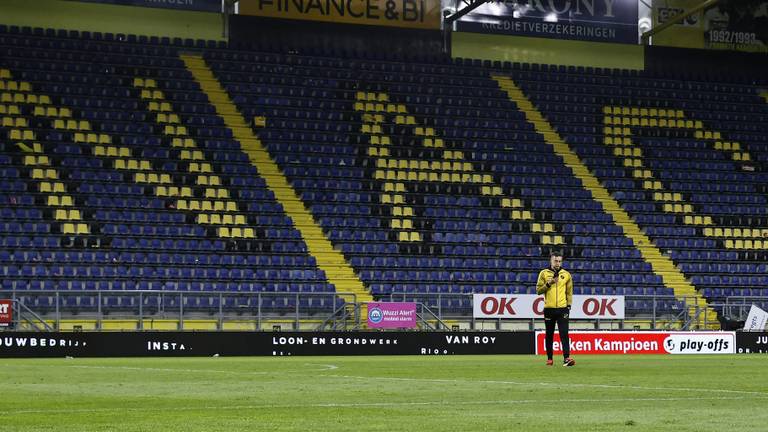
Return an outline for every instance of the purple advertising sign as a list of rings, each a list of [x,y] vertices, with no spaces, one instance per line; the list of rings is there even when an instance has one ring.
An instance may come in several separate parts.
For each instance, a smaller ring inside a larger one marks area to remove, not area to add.
[[[370,302],[368,305],[368,328],[415,328],[417,323],[416,318],[416,304],[412,302]]]

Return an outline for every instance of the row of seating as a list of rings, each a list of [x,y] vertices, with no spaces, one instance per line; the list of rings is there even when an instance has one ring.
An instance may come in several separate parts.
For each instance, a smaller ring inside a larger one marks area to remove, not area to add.
[[[637,249],[488,75],[494,63],[418,64],[233,51],[219,46],[205,50],[206,60],[241,111],[256,133],[336,248],[341,251],[378,298],[430,282],[460,280],[475,289],[490,285],[511,291],[531,284],[552,246],[563,247],[583,289],[621,288],[626,295],[666,292]],[[303,242],[272,193],[176,55],[176,47],[131,41],[110,42],[2,32],[0,38],[12,76],[0,80],[20,96],[8,127],[42,144],[28,152],[5,141],[0,151],[4,202],[11,203],[10,191],[21,192],[6,220],[22,231],[0,235],[1,245],[9,257],[38,251],[56,253],[64,246],[56,233],[32,238],[23,223],[54,226],[67,221],[76,209],[92,233],[95,227],[114,236],[97,262],[95,255],[63,265],[55,289],[72,290],[72,283],[90,273],[97,289],[132,289],[123,278],[104,274],[102,260],[115,253],[131,259],[140,281],[160,290],[176,291],[153,278],[198,271],[188,257],[206,257],[199,271],[212,292],[230,292],[231,284],[263,271],[263,286],[299,280],[309,272],[324,283]],[[652,79],[642,73],[504,64],[498,68],[514,75],[567,140],[650,235],[681,264],[703,263],[709,257],[726,270],[738,265],[744,251],[726,250],[722,237],[708,238],[703,230],[745,228],[728,223],[735,210],[757,221],[764,217],[760,158],[734,160],[735,151],[755,155],[761,129],[722,124],[759,122],[762,107],[745,86]],[[205,229],[202,207],[225,216],[236,209],[257,239],[237,242],[207,238],[210,234],[227,238],[223,231]],[[688,267],[691,276],[720,276],[695,282],[701,290],[720,285],[725,275]],[[254,255],[285,264],[285,269],[246,269]],[[40,266],[14,262],[20,287],[30,288],[32,279],[17,273]],[[446,300],[446,308],[466,314],[471,310],[466,300]],[[675,129],[651,130],[651,119],[669,121],[674,112]],[[47,201],[60,183],[73,202]],[[649,126],[627,124],[634,107],[640,118],[646,108]],[[719,116],[695,118],[705,100]],[[462,260],[464,266],[448,272],[440,260]],[[216,267],[209,257],[223,255],[237,257]],[[606,145],[605,126],[620,132]],[[713,130],[722,132],[723,145],[715,149]],[[729,198],[709,198],[713,190],[727,191]],[[688,124],[707,128],[698,138]],[[57,220],[55,210],[66,207],[66,219]],[[668,150],[666,134],[679,135]],[[29,167],[37,171],[39,179],[29,179]],[[630,304],[648,312],[649,303]],[[216,195],[206,199],[206,189],[216,189]],[[50,184],[51,193],[40,189],[42,182]],[[290,284],[275,287],[292,293]],[[89,254],[76,248],[66,254]],[[746,161],[757,170],[743,171]]]

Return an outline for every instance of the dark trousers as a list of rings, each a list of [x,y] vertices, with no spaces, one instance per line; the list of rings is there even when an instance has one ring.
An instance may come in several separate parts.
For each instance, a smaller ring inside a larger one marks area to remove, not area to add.
[[[553,345],[555,326],[557,325],[559,332],[564,358],[570,357],[570,351],[568,331],[569,311],[567,308],[545,308],[544,313],[546,333],[546,337],[545,342],[546,346],[547,358],[551,360],[553,357]]]

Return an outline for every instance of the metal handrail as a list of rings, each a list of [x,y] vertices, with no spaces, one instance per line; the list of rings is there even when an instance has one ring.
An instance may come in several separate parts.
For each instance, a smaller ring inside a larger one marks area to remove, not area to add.
[[[28,324],[38,331],[53,331],[54,329],[43,319],[36,313],[22,303],[13,298],[12,303],[15,312],[17,328],[22,319]],[[27,315],[31,315],[34,320],[30,319]],[[43,328],[38,327],[38,323],[42,325]]]
[[[248,310],[254,313],[248,317],[256,321],[256,330],[261,329],[262,320],[292,315],[295,329],[299,329],[301,320],[317,314],[310,309],[303,309],[299,300],[309,298],[332,298],[332,310],[336,310],[335,300],[343,297],[357,303],[356,293],[347,292],[311,292],[291,293],[269,292],[226,292],[204,291],[112,290],[83,290],[73,291],[51,290],[0,290],[0,298],[9,298],[34,314],[52,330],[60,329],[62,320],[73,317],[66,314],[67,309],[62,300],[68,297],[95,297],[95,304],[90,304],[81,308],[77,317],[81,319],[96,320],[96,329],[102,329],[105,316],[119,317],[127,314],[138,320],[138,330],[144,330],[145,319],[178,319],[179,329],[184,329],[184,321],[204,314],[216,317],[217,329],[221,330],[225,321],[237,312],[237,319],[242,319],[242,311]],[[291,309],[276,313],[266,313],[262,308],[263,300],[272,298],[293,298],[294,302]],[[30,297],[53,297],[50,316],[32,311],[33,306],[26,305],[23,300]],[[185,298],[218,299],[218,307],[214,309],[189,310],[185,305]],[[136,300],[128,306],[110,311],[103,308],[105,299],[112,297],[131,298]],[[238,310],[224,307],[224,298],[251,298],[250,306]],[[148,312],[146,303],[147,298],[156,298],[157,302],[150,306],[153,310]],[[55,322],[53,328],[47,324],[46,320]]]
[[[428,326],[433,330],[449,329],[448,325],[426,305],[420,302],[417,302],[417,305],[421,307],[422,313],[420,314],[417,313],[417,317],[421,320],[421,322]],[[437,325],[436,327],[432,327],[424,316],[424,312],[430,315],[432,319],[436,321]]]

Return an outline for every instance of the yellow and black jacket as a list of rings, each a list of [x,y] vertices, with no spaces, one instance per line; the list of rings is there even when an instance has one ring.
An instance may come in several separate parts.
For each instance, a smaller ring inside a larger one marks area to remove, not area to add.
[[[547,287],[546,280],[550,277],[554,277],[555,272],[550,268],[541,270],[539,274],[536,287],[537,294],[544,294],[545,298],[545,308],[563,308],[568,307],[572,304],[573,290],[573,283],[571,274],[566,270],[562,268],[559,270],[557,280],[553,282],[551,286]]]

